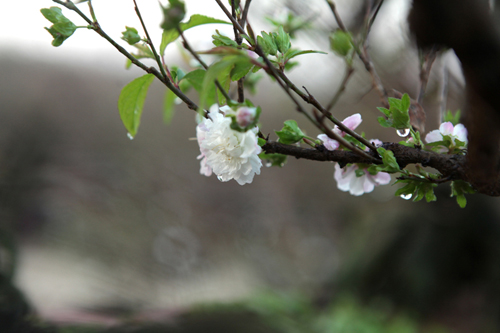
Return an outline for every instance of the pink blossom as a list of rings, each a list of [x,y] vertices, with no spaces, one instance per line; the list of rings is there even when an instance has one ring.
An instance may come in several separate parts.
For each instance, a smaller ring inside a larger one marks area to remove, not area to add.
[[[342,122],[346,127],[352,130],[356,129],[362,121],[361,115],[358,113],[345,118]],[[321,134],[316,137],[322,141],[325,148],[332,151],[338,149],[340,145],[338,141],[330,138],[325,134]],[[333,132],[342,137],[343,137],[347,134],[338,128],[338,126],[333,127]]]
[[[388,184],[391,180],[391,176],[388,173],[380,172],[375,175],[371,175],[366,169],[362,169],[364,173],[361,177],[357,177],[356,170],[360,169],[358,165],[354,164],[342,168],[336,163],[334,177],[337,182],[337,188],[345,192],[349,191],[350,195],[359,196],[363,194],[372,192],[375,186]]]
[[[450,136],[452,143],[452,147],[449,148],[455,147],[455,140],[463,141],[466,145],[468,141],[467,138],[467,130],[463,124],[458,124],[454,126],[451,122],[445,122],[440,125],[439,130],[434,130],[430,132],[426,135],[425,140],[428,143],[443,141],[445,136]],[[437,148],[442,152],[448,151],[448,147],[440,146]]]

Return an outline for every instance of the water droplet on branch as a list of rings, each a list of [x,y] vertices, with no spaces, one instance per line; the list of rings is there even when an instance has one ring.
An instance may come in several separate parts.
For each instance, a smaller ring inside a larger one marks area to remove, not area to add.
[[[405,137],[409,135],[410,131],[410,129],[408,128],[404,129],[399,129],[397,130],[397,134],[401,137]]]
[[[401,194],[400,197],[405,200],[408,200],[412,198],[412,194],[408,194],[404,195],[406,194]]]

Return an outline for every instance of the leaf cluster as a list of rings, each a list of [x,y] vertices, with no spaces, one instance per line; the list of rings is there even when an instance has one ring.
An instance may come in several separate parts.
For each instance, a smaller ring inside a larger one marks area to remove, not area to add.
[[[413,198],[413,201],[416,202],[422,200],[425,196],[426,202],[436,201],[437,199],[434,193],[434,189],[438,185],[435,183],[433,183],[422,176],[417,175],[413,175],[414,177],[410,178],[406,178],[397,180],[396,183],[402,183],[407,184],[396,191],[395,196],[400,196],[406,199]]]
[[[464,181],[460,180],[456,180],[451,182],[451,197],[456,197],[457,204],[463,209],[466,205],[467,201],[465,197],[466,193],[472,194],[476,192],[472,186],[468,183]]]
[[[77,28],[77,26],[67,18],[63,15],[61,10],[59,7],[41,8],[41,12],[46,19],[54,24],[49,28],[45,28],[53,37],[52,45],[57,47],[63,44],[63,42],[73,34]]]
[[[294,120],[288,120],[284,122],[284,127],[279,131],[275,131],[279,138],[279,142],[283,143],[284,144],[293,144],[298,142],[302,140],[305,136],[305,135],[298,126],[297,122]]]
[[[388,109],[381,107],[376,108],[383,113],[386,117],[379,117],[378,120],[381,126],[386,128],[391,127],[397,130],[403,130],[411,128],[410,121],[409,112],[409,108],[411,103],[409,95],[405,93],[401,99],[393,98],[388,98],[390,108]]]

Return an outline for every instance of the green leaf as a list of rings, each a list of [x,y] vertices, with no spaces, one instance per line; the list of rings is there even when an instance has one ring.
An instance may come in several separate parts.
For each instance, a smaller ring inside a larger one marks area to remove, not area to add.
[[[353,47],[352,44],[352,38],[350,34],[341,30],[336,31],[330,35],[330,48],[338,55],[342,57],[343,57],[347,56]]]
[[[284,126],[281,131],[278,131],[274,132],[278,135],[279,139],[279,142],[285,144],[292,144],[298,142],[303,139],[305,135],[300,129],[297,124],[298,123],[294,120],[288,120],[284,122]]]
[[[266,32],[262,31],[260,36],[257,37],[257,42],[261,47],[264,53],[272,55],[276,56],[275,55],[277,54],[278,48],[272,35],[266,33]]]
[[[452,189],[451,197],[456,197],[457,203],[463,209],[466,205],[467,201],[464,194],[468,193],[471,194],[476,192],[472,186],[468,183],[464,181],[458,180],[451,182],[451,191]]]
[[[298,50],[290,49],[286,52],[285,57],[287,61],[295,57],[300,55],[313,53],[322,54],[328,54],[328,53],[320,51],[310,50]]]
[[[277,33],[274,33],[273,36],[278,49],[280,53],[284,54],[290,49],[291,45],[290,38],[288,34],[284,31],[282,26],[280,26]]]
[[[200,100],[199,104],[200,108],[204,108],[207,104],[207,103],[211,89],[214,85],[215,79],[219,79],[220,83],[228,86],[230,82],[228,82],[229,78],[229,74],[234,64],[241,62],[246,63],[250,62],[250,58],[245,55],[231,55],[223,58],[219,61],[211,65],[207,71],[204,77],[202,87],[202,91],[200,95]]]
[[[205,76],[206,71],[202,69],[196,69],[184,75],[183,80],[187,80],[193,87],[197,92],[201,93],[203,85],[203,80]]]
[[[411,104],[411,101],[409,95],[406,93],[402,96],[401,101],[401,111],[408,111],[409,108]]]
[[[78,27],[74,24],[62,14],[60,7],[41,8],[41,12],[46,19],[47,19],[54,24],[49,28],[45,28],[52,36],[54,39],[51,44],[56,47],[62,45],[63,42],[72,35],[77,28]]]
[[[57,23],[61,21],[67,20],[69,21],[62,13],[61,8],[57,7],[52,7],[48,8],[44,8],[40,10],[44,17],[52,23]]]
[[[216,30],[216,34],[211,36],[213,37],[212,43],[216,46],[227,46],[238,47],[238,44],[232,39],[226,36],[220,34],[218,30]]]
[[[253,63],[249,62],[240,62],[235,64],[235,65],[231,71],[230,76],[231,74],[231,79],[232,81],[236,81],[246,76],[254,66]]]
[[[164,121],[166,124],[170,124],[174,114],[175,108],[175,101],[177,97],[170,89],[166,89],[163,106],[163,117]]]
[[[184,23],[180,23],[180,28],[183,32],[191,28],[202,25],[207,24],[214,24],[218,23],[223,24],[231,24],[231,23],[223,20],[217,19],[203,15],[195,14],[190,17],[189,21]],[[168,44],[172,43],[174,41],[180,36],[176,28],[168,30],[164,30],[162,35],[162,39],[160,47],[160,53],[163,55]]]
[[[121,119],[130,135],[134,138],[139,126],[144,104],[148,89],[155,77],[153,74],[147,74],[135,79],[123,88],[120,94],[118,102],[118,107]]]
[[[452,114],[451,110],[447,110],[443,118],[443,122],[451,122],[454,126],[461,122],[460,121],[461,111],[459,110],[456,111],[455,115]]]
[[[400,168],[392,151],[380,147],[376,149],[378,153],[379,153],[382,158],[383,165],[382,166],[378,165],[376,166],[378,170],[378,171],[382,171],[390,173],[394,173],[400,171]]]
[[[126,26],[126,30],[122,32],[122,36],[123,35],[121,38],[126,41],[129,45],[133,45],[137,43],[141,40],[141,38],[138,33],[137,29],[134,29],[136,28]]]

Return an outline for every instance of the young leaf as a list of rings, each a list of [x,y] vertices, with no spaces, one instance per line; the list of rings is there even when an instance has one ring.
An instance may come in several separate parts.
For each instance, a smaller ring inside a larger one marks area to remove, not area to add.
[[[133,45],[137,43],[141,40],[141,38],[138,33],[138,32],[135,28],[126,26],[126,30],[122,32],[122,39],[126,41],[129,45]]]
[[[443,122],[451,122],[454,126],[461,122],[460,121],[461,111],[459,110],[457,110],[454,116],[450,110],[449,111],[448,109],[443,118]]]
[[[286,52],[285,57],[287,61],[295,57],[300,55],[313,53],[324,54],[328,54],[328,53],[320,51],[310,50],[298,50],[290,49]]]
[[[303,139],[305,135],[300,129],[297,124],[298,123],[294,120],[288,120],[284,122],[284,126],[281,131],[278,131],[274,132],[278,135],[279,139],[279,142],[285,144],[292,144],[298,142]]]
[[[56,47],[60,46],[64,41],[72,35],[77,28],[78,27],[63,15],[61,10],[59,7],[41,8],[41,12],[46,19],[47,19],[54,24],[49,28],[45,28],[52,36],[54,39],[51,44]]]
[[[242,78],[248,74],[253,67],[253,63],[249,62],[239,62],[241,63],[236,63],[230,74],[231,75],[231,79],[232,81],[236,81]]]
[[[211,65],[207,71],[204,77],[202,85],[202,91],[200,95],[200,108],[204,108],[207,104],[208,98],[209,98],[210,88],[214,86],[214,80],[220,78],[225,82],[219,82],[223,85],[228,82],[224,80],[229,78],[229,73],[233,66],[237,63],[246,63],[250,62],[249,56],[243,55],[235,55],[227,56],[223,58],[219,61]],[[226,70],[227,72],[227,78],[226,75]]]
[[[264,53],[272,55],[276,55],[278,50],[277,46],[273,37],[272,36],[263,31],[262,30],[261,35],[262,36],[257,36],[257,42],[261,47]]]
[[[223,20],[217,19],[203,15],[199,14],[195,14],[190,17],[189,22],[181,23],[179,25],[181,30],[184,31],[197,26],[207,24],[213,24],[217,23],[224,24],[231,24],[231,23]],[[176,28],[171,29],[163,31],[161,44],[160,47],[160,53],[163,55],[168,44],[169,44],[176,40],[180,36]]]
[[[288,34],[284,31],[282,26],[280,26],[277,33],[273,33],[273,36],[278,49],[280,53],[284,54],[290,49],[291,45],[290,38]]]
[[[147,74],[135,79],[123,88],[120,94],[118,102],[118,107],[121,119],[130,135],[133,137],[136,135],[139,125],[145,99],[147,95],[148,88],[153,81],[155,76],[152,74]]]
[[[237,47],[238,45],[234,40],[226,36],[220,34],[218,30],[216,30],[216,34],[211,36],[213,37],[212,43],[216,46],[228,46]]]
[[[343,57],[347,56],[353,47],[352,46],[352,38],[350,34],[341,30],[336,31],[330,35],[330,48],[338,55],[342,57]]]

